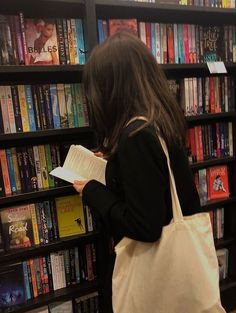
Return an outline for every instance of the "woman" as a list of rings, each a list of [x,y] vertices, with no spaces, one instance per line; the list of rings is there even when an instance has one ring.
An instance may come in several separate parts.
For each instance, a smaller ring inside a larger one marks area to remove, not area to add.
[[[113,237],[115,245],[125,236],[135,240],[147,242],[154,242],[158,240],[161,234],[163,226],[168,224],[172,218],[172,212],[167,161],[156,134],[159,133],[167,143],[177,187],[178,194],[184,215],[191,215],[200,211],[199,199],[185,153],[185,120],[180,108],[169,91],[167,81],[151,53],[137,37],[129,33],[121,32],[110,37],[101,45],[94,49],[85,67],[84,76],[85,93],[90,110],[93,126],[98,136],[99,149],[108,160],[106,172],[106,186],[96,181],[75,181],[74,188],[83,195],[83,199],[100,218],[102,222],[102,227],[106,233]],[[113,252],[110,258],[105,286],[106,307],[105,312],[112,312],[111,295],[111,279],[115,256]]]

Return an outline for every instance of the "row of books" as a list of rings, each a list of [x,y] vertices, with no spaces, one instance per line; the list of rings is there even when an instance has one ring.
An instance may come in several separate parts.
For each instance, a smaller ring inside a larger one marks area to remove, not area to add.
[[[226,248],[222,248],[224,249],[219,249],[216,251],[218,260],[219,270],[219,277],[220,281],[222,281],[228,277],[228,268],[229,250]]]
[[[26,312],[31,313],[98,313],[100,312],[99,307],[99,297],[98,292],[94,292],[65,302],[56,302],[48,305],[48,306],[33,310],[29,311]]]
[[[98,20],[98,37],[100,44],[109,36],[120,30],[126,30],[138,35],[140,38],[150,50],[156,59],[158,63],[162,64],[173,63],[179,64],[198,63],[203,63],[213,61],[217,61],[236,62],[236,25],[216,26],[204,26],[189,24],[169,24],[142,22],[138,23],[136,19],[111,19],[109,20]]]
[[[207,7],[224,8],[235,8],[235,0],[166,0],[168,1],[172,1],[176,2],[176,1],[180,3],[178,4],[184,5],[188,5],[203,6]]]
[[[127,1],[146,2],[151,2],[159,4],[165,4],[184,5],[190,5],[207,7],[226,8],[235,8],[235,0],[129,0]]]
[[[0,86],[0,133],[31,132],[39,130],[81,127],[85,127],[89,125],[87,108],[84,100],[82,84],[49,84],[47,85],[22,85]]]
[[[211,113],[230,112],[235,111],[235,101],[236,97],[235,90],[235,81],[233,77],[225,76],[212,76],[208,77],[193,77],[176,80],[173,79],[168,81],[170,89],[171,89],[177,98],[180,103],[183,110],[186,116],[196,115],[200,114]]]
[[[224,237],[224,208],[218,208],[209,212],[212,226],[214,239],[220,239]]]
[[[233,156],[233,136],[232,122],[226,123],[205,124],[196,126],[188,129],[188,142],[187,146],[188,146],[189,159],[190,163],[217,158]]]
[[[88,207],[82,205],[82,198],[78,195],[72,195],[70,196],[60,197],[53,200],[46,200],[42,202],[33,203],[4,208],[0,211],[0,229],[2,233],[2,249],[8,250],[24,248],[28,248],[34,246],[44,245],[50,243],[55,242],[65,237],[76,236],[94,231],[96,228],[95,222]]]
[[[38,18],[32,19],[25,19],[22,12],[17,15],[0,15],[0,36],[1,40],[0,61],[0,65],[16,65],[21,64],[30,65],[71,64],[85,64],[85,57],[84,38],[82,20],[80,19],[61,19],[63,18],[53,19]]]
[[[208,200],[211,200],[223,198],[228,198],[230,194],[229,188],[228,173],[228,167],[225,165],[220,165],[222,166],[217,166],[206,168],[201,169],[196,172],[195,171],[194,178],[195,182],[199,195],[201,203],[201,204],[205,204]]]
[[[96,264],[96,253],[94,244],[86,244],[86,245],[50,253],[49,255],[44,255],[29,259],[23,262],[1,267],[0,276],[0,307],[10,306],[24,303],[25,301],[39,296],[68,286],[74,284],[78,284],[84,281],[93,281],[97,275]]]
[[[63,183],[48,174],[51,170],[60,165],[61,161],[59,146],[55,144],[47,144],[45,145],[23,147],[14,147],[0,150],[0,196],[8,196],[13,194],[34,191],[44,188],[48,188],[55,187]]]

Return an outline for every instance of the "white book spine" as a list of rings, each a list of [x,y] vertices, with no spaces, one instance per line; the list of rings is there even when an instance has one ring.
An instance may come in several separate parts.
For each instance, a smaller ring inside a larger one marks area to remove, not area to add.
[[[11,133],[16,133],[16,128],[14,112],[13,106],[13,102],[12,97],[11,90],[10,86],[5,86],[4,89],[5,89],[5,93],[7,104],[7,108],[9,121],[10,129]]]
[[[142,42],[146,45],[146,33],[145,22],[140,22],[139,24],[139,28],[140,38]]]
[[[11,133],[11,131],[10,127],[8,111],[7,102],[5,91],[3,86],[0,86],[0,100],[2,115],[4,131],[5,134]]]
[[[229,122],[228,125],[228,130],[229,146],[229,155],[232,156],[233,156],[233,131],[232,122]]]

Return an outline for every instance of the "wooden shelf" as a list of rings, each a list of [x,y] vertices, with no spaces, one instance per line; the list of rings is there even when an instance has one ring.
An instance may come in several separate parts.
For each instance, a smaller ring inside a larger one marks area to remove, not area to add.
[[[88,135],[92,135],[93,133],[92,129],[89,127],[80,127],[78,128],[72,128],[56,129],[44,130],[40,130],[33,132],[27,132],[8,134],[0,134],[0,147],[4,146],[8,146],[19,141],[32,140],[32,139],[37,140],[39,140],[45,138],[48,140],[50,138],[55,139],[55,137],[67,136],[69,139],[72,136],[76,138],[76,136],[78,141],[79,137],[79,136]]]
[[[235,119],[236,115],[236,112],[234,111],[232,112],[215,113],[201,114],[190,116],[186,116],[186,120],[188,123],[189,124],[193,124],[201,122],[215,121],[224,119],[228,119],[230,120]]]
[[[222,157],[224,158],[220,158],[207,160],[200,162],[190,164],[191,169],[195,170],[212,166],[234,162],[236,161],[236,157]]]
[[[215,239],[215,245],[216,249],[224,248],[225,247],[231,245],[235,243],[235,238],[233,237],[226,237],[228,236],[225,237],[221,239]]]
[[[91,292],[97,291],[99,287],[99,283],[98,280],[95,280],[91,282],[85,282],[78,285],[75,285],[60,289],[49,293],[44,295],[40,295],[39,297],[29,300],[24,304],[10,308],[9,308],[4,311],[6,312],[2,311],[0,312],[7,313],[21,313],[26,312],[33,309],[50,304],[50,303],[58,301],[65,301],[73,298],[74,297],[79,297]]]
[[[82,242],[85,243],[95,239],[99,236],[99,232],[95,231],[94,232],[86,233],[86,234],[69,237],[63,238],[57,241],[49,243],[44,245],[31,247],[26,249],[17,249],[6,252],[0,253],[0,264],[6,264],[13,261],[27,259],[33,256],[43,255],[56,251],[77,245]]]
[[[17,203],[27,202],[31,201],[32,202],[36,199],[43,200],[41,199],[57,197],[71,194],[75,194],[76,192],[72,185],[67,185],[65,186],[59,187],[41,190],[39,191],[29,192],[27,193],[17,194],[5,197],[0,198],[0,211],[2,207],[11,206],[15,205]]]
[[[18,65],[0,65],[0,82],[7,83],[12,83],[13,81],[17,84],[19,82],[27,84],[29,83],[39,83],[66,82],[70,83],[77,82],[81,80],[84,66],[82,65],[46,65],[42,66],[38,65],[30,65],[26,66],[22,65],[16,66]],[[63,74],[63,76],[58,74]]]
[[[95,0],[96,7],[97,13],[98,18],[135,18],[146,20],[162,22],[175,22],[176,23],[182,21],[199,24],[199,20],[203,24],[208,24],[212,22],[216,24],[222,24],[223,22],[235,24],[236,9],[228,9],[212,8],[196,6],[189,6],[177,5],[165,4],[138,2],[129,1],[111,0]]]
[[[208,211],[214,208],[219,207],[220,207],[231,204],[236,203],[236,197],[234,196],[231,197],[223,199],[220,199],[208,201],[204,204],[201,205],[201,207],[205,210],[203,211]]]

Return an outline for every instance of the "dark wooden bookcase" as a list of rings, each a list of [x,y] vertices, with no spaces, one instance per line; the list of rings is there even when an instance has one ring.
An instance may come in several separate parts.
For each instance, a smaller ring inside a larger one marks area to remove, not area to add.
[[[87,55],[98,42],[97,29],[97,19],[124,18],[136,18],[140,21],[149,22],[206,24],[219,25],[236,25],[236,9],[223,9],[186,6],[162,5],[155,3],[150,3],[114,0],[39,0],[35,1],[29,0],[3,0],[0,7],[0,14],[16,14],[23,10],[25,17],[43,17],[84,18],[84,24],[85,40]],[[222,302],[227,311],[236,308],[236,185],[235,177],[236,172],[236,112],[204,115],[187,117],[188,125],[197,125],[214,121],[233,121],[234,156],[191,164],[193,171],[218,164],[228,164],[230,174],[230,198],[218,201],[211,201],[203,206],[206,211],[219,207],[225,207],[225,238],[215,241],[216,248],[228,247],[229,251],[229,278],[221,284],[221,294]],[[80,82],[82,78],[83,65],[60,65],[56,66],[0,66],[0,85],[27,83],[55,83],[59,82],[66,83]],[[0,148],[5,148],[25,144],[62,143],[81,143],[91,148],[94,139],[92,130],[87,128],[49,130],[17,134],[0,135]],[[99,289],[99,279],[93,282],[62,289],[29,301],[25,305],[12,308],[11,312],[23,312],[56,301],[70,299],[74,296],[79,296]],[[33,248],[26,250],[0,254],[0,265],[19,260],[23,260],[31,256],[38,255],[43,252],[49,252],[73,246],[78,242],[96,241],[99,247],[99,232],[94,233],[59,241],[44,247]],[[46,190],[0,198],[0,208],[11,206],[26,202],[31,202],[61,195],[74,194],[72,186],[65,186]],[[206,64],[166,64],[161,66],[168,78],[201,77],[210,75]],[[236,77],[236,63],[227,63],[226,67],[229,75]],[[102,269],[102,256],[100,255],[98,262]],[[106,308],[102,308],[102,312],[106,313]]]

